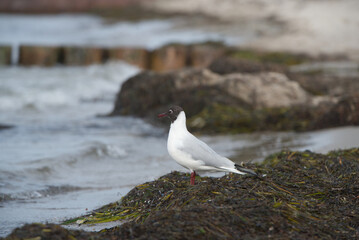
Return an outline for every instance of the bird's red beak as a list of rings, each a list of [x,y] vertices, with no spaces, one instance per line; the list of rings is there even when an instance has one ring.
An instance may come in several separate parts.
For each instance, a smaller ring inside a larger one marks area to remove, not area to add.
[[[158,118],[162,118],[168,115],[165,113],[160,113],[162,114],[158,114]]]

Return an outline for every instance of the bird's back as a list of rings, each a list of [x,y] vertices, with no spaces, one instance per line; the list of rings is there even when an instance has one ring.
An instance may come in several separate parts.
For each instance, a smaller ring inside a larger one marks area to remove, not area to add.
[[[198,160],[202,160],[206,166],[217,167],[215,168],[222,167],[227,167],[232,168],[234,167],[234,163],[230,160],[220,155],[216,152],[204,142],[196,137],[190,133],[186,136],[187,140],[185,141],[184,148],[185,149],[191,154],[193,158]]]

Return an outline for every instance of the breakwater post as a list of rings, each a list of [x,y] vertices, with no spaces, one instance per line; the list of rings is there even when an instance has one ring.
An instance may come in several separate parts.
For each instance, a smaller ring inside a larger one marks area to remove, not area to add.
[[[0,46],[0,65],[10,65],[11,63],[11,46]]]
[[[20,46],[19,55],[19,60],[17,64],[25,66],[37,65],[38,66],[52,66],[59,64],[70,66],[77,66],[95,64],[100,64],[110,60],[121,60],[141,68],[155,71],[162,72],[180,69],[184,67],[205,67],[213,60],[225,54],[224,48],[209,44],[196,44],[192,45],[174,44],[170,44],[151,51],[143,48],[119,47],[111,48],[72,46]],[[0,48],[0,64],[10,64],[11,60],[11,47]]]

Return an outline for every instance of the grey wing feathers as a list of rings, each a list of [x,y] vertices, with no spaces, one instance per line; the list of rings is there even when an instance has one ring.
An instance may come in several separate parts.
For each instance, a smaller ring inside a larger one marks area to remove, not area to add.
[[[205,143],[198,139],[192,135],[187,136],[191,139],[189,139],[185,141],[183,146],[181,150],[191,155],[193,159],[198,160],[200,160],[204,162],[206,166],[218,167],[225,167],[234,168],[234,163],[228,159],[223,157],[218,154]]]

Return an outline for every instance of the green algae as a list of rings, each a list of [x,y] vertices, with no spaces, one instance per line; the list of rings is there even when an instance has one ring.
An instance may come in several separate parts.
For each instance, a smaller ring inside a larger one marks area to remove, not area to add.
[[[215,103],[205,108],[200,112],[194,116],[188,119],[188,127],[193,131],[199,131],[211,133],[220,132],[238,133],[239,132],[251,132],[257,130],[256,121],[253,121],[254,116],[251,111],[244,108],[225,105]]]
[[[234,106],[214,103],[206,107],[205,107],[198,113],[188,119],[188,126],[191,131],[210,134],[219,133],[229,133],[233,134],[238,133],[244,133],[267,130],[276,131],[290,130],[301,131],[312,129],[313,119],[315,119],[315,111],[301,106],[274,108],[253,109],[246,107]]]
[[[272,63],[290,66],[299,64],[313,60],[313,58],[307,55],[303,54],[297,54],[286,52],[266,52],[248,49],[234,49],[229,55],[235,58],[248,60],[256,62],[265,63]]]

